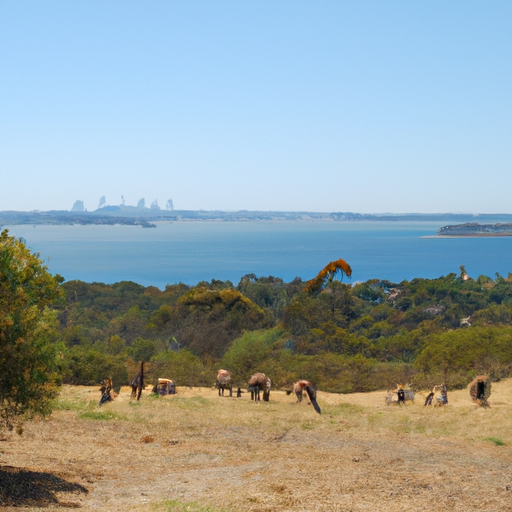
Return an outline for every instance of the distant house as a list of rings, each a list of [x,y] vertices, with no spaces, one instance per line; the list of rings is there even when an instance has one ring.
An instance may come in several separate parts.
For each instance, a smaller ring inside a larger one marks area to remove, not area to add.
[[[447,308],[443,305],[433,305],[433,306],[423,309],[423,312],[428,313],[426,314],[438,315],[442,314],[446,309]]]

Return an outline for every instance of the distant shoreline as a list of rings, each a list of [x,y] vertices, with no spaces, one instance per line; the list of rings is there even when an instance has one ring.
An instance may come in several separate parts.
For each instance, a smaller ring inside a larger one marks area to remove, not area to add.
[[[458,235],[454,234],[448,235],[433,235],[421,236],[420,238],[444,239],[465,238],[486,238],[507,237],[511,237],[512,233],[484,233],[480,234],[464,234]]]
[[[352,222],[421,222],[452,223],[475,223],[475,219],[486,222],[501,223],[505,222],[512,223],[512,214],[475,214],[441,213],[430,214],[414,213],[393,214],[389,213],[375,214],[347,212],[268,211],[254,211],[242,210],[238,211],[174,210],[158,210],[146,208],[120,207],[114,209],[110,207],[96,210],[91,212],[61,211],[33,211],[29,212],[13,211],[0,211],[0,226],[15,225],[128,225],[146,228],[155,228],[155,223],[170,222],[290,222],[331,222],[335,223]]]

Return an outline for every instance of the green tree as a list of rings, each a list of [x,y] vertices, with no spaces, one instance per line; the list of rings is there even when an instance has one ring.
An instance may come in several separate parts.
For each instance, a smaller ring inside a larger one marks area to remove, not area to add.
[[[273,321],[270,313],[264,310],[242,295],[239,291],[232,289],[211,290],[203,286],[197,286],[180,297],[174,307],[163,306],[153,314],[149,324],[155,327],[157,336],[164,339],[174,336],[186,348],[198,355],[208,355],[214,357],[220,357],[225,351],[227,346],[245,330],[255,330],[269,326]]]
[[[115,390],[119,392],[120,386],[129,384],[128,376],[124,358],[101,352],[88,347],[74,346],[69,351],[67,355],[68,365],[68,369],[64,376],[64,382],[69,384],[78,385],[94,385],[100,383],[102,379],[108,377],[112,378]]]
[[[466,383],[478,373],[488,373],[494,378],[508,374],[512,360],[512,328],[505,326],[477,327],[479,326],[433,334],[428,340],[425,347],[415,360],[416,367],[423,372],[431,374],[439,373],[447,379],[451,378],[453,383],[459,385]]]
[[[213,386],[215,381],[216,369],[213,369],[207,360],[202,360],[187,349],[182,349],[176,352],[170,351],[158,353],[152,360],[150,366],[152,374],[148,382],[153,382],[159,377],[171,378],[178,386]]]
[[[118,355],[124,350],[126,345],[125,341],[119,335],[114,335],[106,340],[106,344],[107,352],[112,355]]]
[[[261,372],[269,374],[268,370],[271,366],[272,346],[283,335],[283,331],[277,328],[269,330],[263,330],[248,332],[244,332],[241,337],[236,339],[229,348],[222,359],[222,366],[232,372],[235,385],[240,386],[245,385],[252,374],[256,372]]]
[[[59,359],[60,347],[55,341],[56,317],[51,308],[62,298],[60,287],[61,277],[51,275],[38,257],[29,251],[22,240],[11,236],[5,230],[0,233],[0,428],[16,428],[21,434],[21,426],[24,420],[37,416],[45,416],[51,412],[51,400],[55,396],[59,379]]]
[[[141,361],[148,361],[155,355],[156,351],[156,343],[152,340],[139,337],[133,343],[129,349],[129,352],[133,358],[136,362]]]

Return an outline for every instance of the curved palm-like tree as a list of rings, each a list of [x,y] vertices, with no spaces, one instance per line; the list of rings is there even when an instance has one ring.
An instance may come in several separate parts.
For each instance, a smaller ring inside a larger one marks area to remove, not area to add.
[[[304,290],[311,293],[319,291],[329,283],[332,282],[335,277],[339,275],[341,280],[345,274],[349,278],[353,271],[346,261],[340,258],[340,259],[331,262],[322,269],[316,277],[306,282]]]

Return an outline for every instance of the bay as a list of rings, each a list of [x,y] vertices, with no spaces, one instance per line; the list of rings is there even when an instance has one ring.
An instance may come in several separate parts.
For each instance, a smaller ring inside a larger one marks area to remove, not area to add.
[[[111,283],[128,280],[147,286],[152,285],[163,289],[166,285],[181,282],[192,285],[204,280],[230,280],[236,285],[244,274],[255,273],[258,277],[272,275],[290,281],[297,276],[304,280],[311,279],[331,260],[344,258],[353,268],[352,278],[344,281],[350,283],[376,278],[397,282],[418,277],[436,278],[451,272],[458,273],[460,265],[465,265],[468,274],[475,278],[482,274],[494,278],[497,272],[504,276],[512,271],[512,237],[480,238],[421,238],[434,235],[443,224],[432,222],[387,222],[381,221],[359,222],[316,222],[189,222],[157,223],[157,228],[143,229],[138,226],[67,225],[7,226],[11,234],[24,239],[31,250],[38,252],[52,273],[59,273],[67,280]]]

